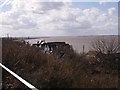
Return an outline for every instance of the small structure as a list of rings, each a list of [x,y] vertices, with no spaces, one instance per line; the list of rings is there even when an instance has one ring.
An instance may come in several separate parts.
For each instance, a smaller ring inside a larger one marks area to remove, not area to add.
[[[36,44],[33,44],[33,46],[36,46],[40,48],[43,52],[48,53],[53,53],[55,49],[56,50],[59,46],[65,46],[70,44],[66,44],[65,42],[45,42],[45,40],[42,40],[39,44],[39,40]]]
[[[40,47],[46,54],[46,52],[53,53],[55,49],[56,50],[59,46],[65,46],[67,44],[64,42],[49,42],[41,44],[41,47]]]

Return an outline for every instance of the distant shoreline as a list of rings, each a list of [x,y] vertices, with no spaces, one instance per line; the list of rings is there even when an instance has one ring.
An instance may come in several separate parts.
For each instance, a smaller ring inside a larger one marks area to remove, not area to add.
[[[81,35],[79,36],[32,36],[28,37],[30,36],[26,37],[8,37],[10,38],[23,39],[36,39],[43,38],[47,38],[60,37],[98,37],[111,36],[120,36],[120,35],[82,35],[84,36]],[[1,38],[9,38],[7,37],[0,37]]]

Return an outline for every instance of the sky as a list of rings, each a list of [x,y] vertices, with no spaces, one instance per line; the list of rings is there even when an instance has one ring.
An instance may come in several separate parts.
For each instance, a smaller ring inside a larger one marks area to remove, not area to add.
[[[105,0],[94,2],[73,2],[71,1],[65,2],[61,0],[61,2],[42,2],[39,0],[0,0],[0,37],[3,37],[7,35],[8,33],[10,36],[17,37],[23,37],[50,36],[77,36],[96,35],[117,35],[118,33],[118,2],[106,2]]]

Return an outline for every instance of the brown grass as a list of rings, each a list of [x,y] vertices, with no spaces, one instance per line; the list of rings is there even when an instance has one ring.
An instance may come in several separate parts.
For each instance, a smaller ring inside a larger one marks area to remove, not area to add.
[[[31,47],[31,46],[20,42],[12,41],[14,40],[3,39],[3,45],[2,49],[3,53],[2,59],[2,63],[19,75],[32,84],[36,87],[38,88],[42,87],[43,88],[117,88],[118,86],[118,78],[117,69],[106,68],[104,64],[100,63],[90,64],[89,61],[92,58],[86,58],[86,55],[80,55],[74,52],[75,51],[71,48],[67,48],[60,47],[57,52],[57,49],[55,54],[44,54],[40,49],[35,47]],[[6,86],[5,82],[8,82],[6,78],[11,76],[5,73],[3,75],[3,88],[6,88]],[[63,57],[59,57],[59,50],[63,50],[65,53]],[[109,72],[108,74],[104,72],[106,70],[110,70],[110,74]],[[14,85],[18,87],[15,88],[19,88],[19,85]],[[9,83],[13,84],[10,82],[9,82]]]

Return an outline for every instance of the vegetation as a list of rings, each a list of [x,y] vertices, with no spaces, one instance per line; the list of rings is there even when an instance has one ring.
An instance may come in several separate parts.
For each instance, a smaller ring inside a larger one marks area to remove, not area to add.
[[[107,54],[114,54],[120,52],[120,46],[118,42],[118,39],[116,37],[112,37],[108,39],[102,38],[103,39],[99,38],[101,39],[95,39],[97,40],[92,42],[92,46],[93,50],[94,50],[100,53]]]
[[[98,54],[97,54],[94,52],[100,53],[96,51],[90,51],[95,55],[90,55],[90,52],[78,55],[72,48],[73,47],[59,47],[54,54],[46,54],[41,51],[40,48],[34,47],[24,43],[12,40],[13,39],[3,39],[2,51],[3,54],[2,59],[2,63],[20,76],[29,82],[33,85],[38,88],[118,88],[118,67],[116,66],[118,62],[112,64],[112,66],[111,68],[111,64],[109,62],[105,63],[102,62],[103,60],[104,62],[108,56],[104,56],[105,58],[100,58]],[[8,87],[11,83],[13,88],[25,88],[25,86],[21,86],[21,84],[20,83],[16,83],[16,80],[9,74],[6,73],[8,72],[3,71],[3,87],[4,89],[8,89],[11,88],[12,87]],[[61,56],[60,51],[59,53],[60,50],[64,52],[64,55]],[[114,57],[114,59],[118,60],[119,57]],[[112,57],[111,63],[113,61],[114,61]],[[10,83],[9,79],[12,80]],[[113,67],[114,65],[115,67],[114,69]]]
[[[96,39],[96,41],[92,42],[92,46],[93,50],[97,52],[96,56],[100,63],[105,64],[107,64],[105,65],[109,68],[118,69],[118,66],[120,62],[119,63],[120,57],[120,44],[118,43],[118,39],[115,38],[117,37],[112,37],[108,39],[103,39],[105,38],[101,39]]]

